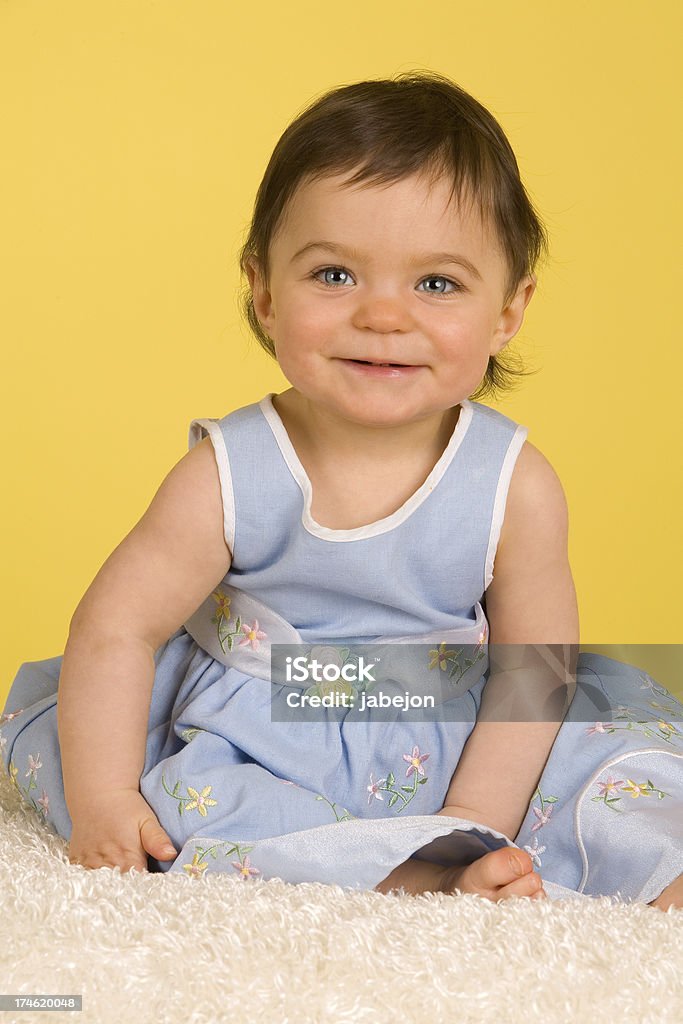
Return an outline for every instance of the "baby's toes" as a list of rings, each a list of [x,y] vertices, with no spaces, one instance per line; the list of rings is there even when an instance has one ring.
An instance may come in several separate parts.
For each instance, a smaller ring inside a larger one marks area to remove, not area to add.
[[[505,899],[513,896],[537,898],[541,899],[546,897],[541,877],[538,874],[531,871],[500,889],[494,899]]]
[[[533,866],[530,856],[523,850],[504,848],[487,854],[470,864],[464,871],[457,887],[465,892],[477,892],[494,900],[507,895],[531,895],[540,885],[539,876],[533,874]],[[538,885],[533,880],[538,878]]]

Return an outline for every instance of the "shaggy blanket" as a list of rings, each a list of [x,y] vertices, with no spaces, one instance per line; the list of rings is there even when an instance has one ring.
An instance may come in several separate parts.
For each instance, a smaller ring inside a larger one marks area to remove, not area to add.
[[[218,874],[196,879],[180,874],[121,873],[118,868],[93,871],[69,864],[65,841],[47,829],[0,774],[0,993],[82,994],[84,1011],[69,1017],[84,1024],[191,1022],[195,1024],[256,1020],[261,1024],[459,1022],[567,1022],[604,1018],[619,1024],[683,1020],[683,910],[660,911],[642,904],[621,903],[607,897],[540,901],[514,899],[495,904],[474,895],[384,895],[313,883],[293,884]],[[0,1023],[66,1019],[48,1011],[3,1011]]]

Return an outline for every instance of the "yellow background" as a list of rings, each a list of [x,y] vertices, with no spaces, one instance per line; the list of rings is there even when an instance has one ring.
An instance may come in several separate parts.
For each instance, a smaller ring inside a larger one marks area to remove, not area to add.
[[[646,651],[633,645],[680,645],[681,349],[679,320],[680,160],[679,4],[606,2],[416,5],[412,0],[233,4],[216,0],[147,2],[4,0],[0,9],[0,87],[4,109],[0,185],[4,204],[0,255],[4,446],[2,524],[4,554],[0,707],[19,664],[62,652],[71,614],[101,564],[144,512],[161,480],[186,451],[188,424],[193,417],[218,417],[289,385],[239,319],[237,257],[261,176],[280,133],[303,106],[331,87],[414,69],[431,69],[451,77],[492,110],[514,146],[525,183],[551,234],[552,254],[514,346],[539,373],[494,407],[530,428],[529,439],[547,455],[563,481],[570,508],[570,547],[585,645],[622,644],[624,652],[682,695],[672,647]]]

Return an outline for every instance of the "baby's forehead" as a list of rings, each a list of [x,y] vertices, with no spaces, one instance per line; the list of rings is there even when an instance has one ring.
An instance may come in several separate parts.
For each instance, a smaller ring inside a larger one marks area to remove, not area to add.
[[[428,176],[423,172],[406,175],[394,180],[364,180],[353,182],[350,172],[328,172],[302,178],[290,196],[278,220],[277,235],[294,231],[308,235],[323,234],[328,219],[331,223],[343,222],[347,211],[370,211],[376,205],[390,211],[406,208],[419,224],[429,225],[434,222],[456,223],[486,247],[499,247],[499,235],[495,218],[476,187],[466,182],[457,182],[446,174]],[[367,225],[369,232],[376,224],[362,219],[352,224],[356,231],[361,231]],[[431,216],[423,216],[429,206]]]

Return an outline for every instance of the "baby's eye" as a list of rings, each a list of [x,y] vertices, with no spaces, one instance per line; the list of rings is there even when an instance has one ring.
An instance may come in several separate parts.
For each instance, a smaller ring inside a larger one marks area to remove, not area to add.
[[[346,282],[331,281],[320,278],[320,275],[343,275],[347,278],[351,277],[345,268],[331,266],[322,268],[311,273],[310,277],[329,288],[333,288]],[[462,291],[462,286],[448,278],[438,275],[434,275],[424,279],[419,283],[439,281],[452,286],[453,291],[449,292],[444,290],[427,289],[427,292],[437,296],[451,294],[455,291],[456,292]]]
[[[440,276],[430,276],[432,277],[425,278],[423,282],[419,283],[440,281],[452,285],[455,291],[461,291],[462,289],[460,285],[450,279]],[[453,293],[440,290],[427,289],[428,293],[436,295],[452,294]]]
[[[330,282],[326,280],[320,280],[319,276],[322,274],[342,274],[348,276],[348,272],[344,268],[336,267],[325,267],[315,271],[310,275],[312,279],[319,280],[321,284],[323,284],[329,287],[333,287],[337,282]]]

